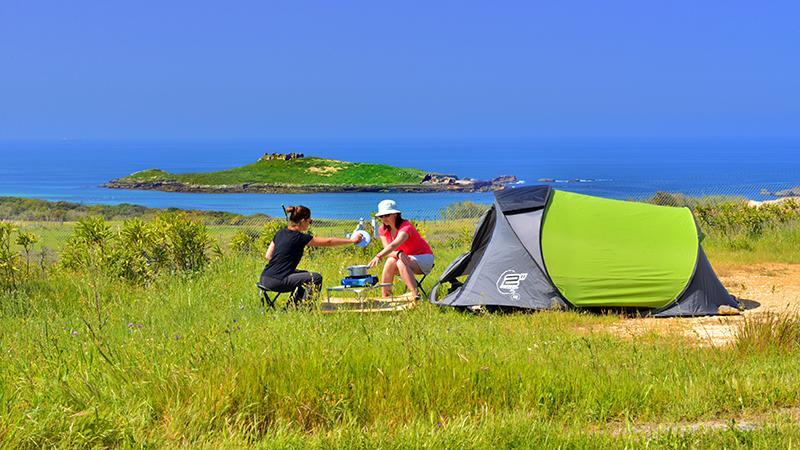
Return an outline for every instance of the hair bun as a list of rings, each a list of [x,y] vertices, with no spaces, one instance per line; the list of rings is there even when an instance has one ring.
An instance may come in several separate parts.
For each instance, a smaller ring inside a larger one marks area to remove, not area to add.
[[[311,214],[310,209],[304,206],[300,205],[294,205],[286,208],[287,217],[290,222],[297,223],[304,219],[309,219]]]

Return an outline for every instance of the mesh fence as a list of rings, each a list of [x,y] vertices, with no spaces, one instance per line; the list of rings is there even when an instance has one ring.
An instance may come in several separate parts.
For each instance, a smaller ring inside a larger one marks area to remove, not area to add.
[[[708,235],[722,240],[732,248],[757,239],[767,231],[779,228],[784,232],[793,233],[799,219],[800,191],[799,183],[788,182],[736,184],[736,174],[732,174],[730,183],[711,187],[700,184],[695,188],[671,189],[671,184],[665,180],[663,189],[656,190],[630,185],[587,183],[575,180],[551,184],[554,188],[603,197],[691,208],[699,225]],[[341,237],[348,235],[363,218],[366,230],[374,235],[373,214],[378,201],[383,198],[395,198],[403,211],[403,216],[415,222],[434,248],[445,246],[449,248],[468,246],[477,220],[492,203],[492,193],[460,194],[402,194],[378,193],[305,196],[302,200],[311,207],[315,220],[312,230],[315,235]],[[125,220],[140,218],[146,221],[173,210],[156,209],[131,205],[84,205],[7,197],[0,199],[0,221],[13,224],[17,232],[33,234],[35,242],[26,245],[30,258],[53,261],[57,259],[61,250],[72,234],[78,221],[88,216],[100,216],[118,229]],[[234,251],[244,245],[265,245],[276,230],[285,224],[281,211],[281,203],[296,204],[297,197],[272,195],[268,201],[260,200],[256,214],[194,210],[180,210],[194,220],[204,223],[221,251]]]

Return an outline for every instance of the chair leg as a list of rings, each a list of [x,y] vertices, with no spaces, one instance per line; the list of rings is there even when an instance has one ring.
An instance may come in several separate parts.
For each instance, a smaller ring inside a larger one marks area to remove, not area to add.
[[[429,298],[429,296],[426,290],[424,289],[423,284],[428,274],[424,274],[421,279],[417,280],[417,286],[418,288],[425,297],[425,298]]]
[[[268,292],[261,290],[261,303],[262,307],[268,307],[274,309],[280,293],[275,293],[275,297],[270,297]]]

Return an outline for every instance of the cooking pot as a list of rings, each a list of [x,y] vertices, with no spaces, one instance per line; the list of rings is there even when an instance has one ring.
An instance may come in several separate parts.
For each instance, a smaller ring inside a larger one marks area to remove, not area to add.
[[[368,272],[368,266],[366,265],[356,265],[352,266],[346,267],[350,277],[366,276],[368,275],[367,270]]]

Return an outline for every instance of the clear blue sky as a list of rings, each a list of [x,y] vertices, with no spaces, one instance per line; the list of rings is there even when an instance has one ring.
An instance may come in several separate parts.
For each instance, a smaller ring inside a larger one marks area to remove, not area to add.
[[[120,138],[397,137],[678,136],[683,137],[800,136],[800,1],[761,2],[732,0],[616,1],[301,1],[55,1],[1,0],[0,5],[0,138]]]

